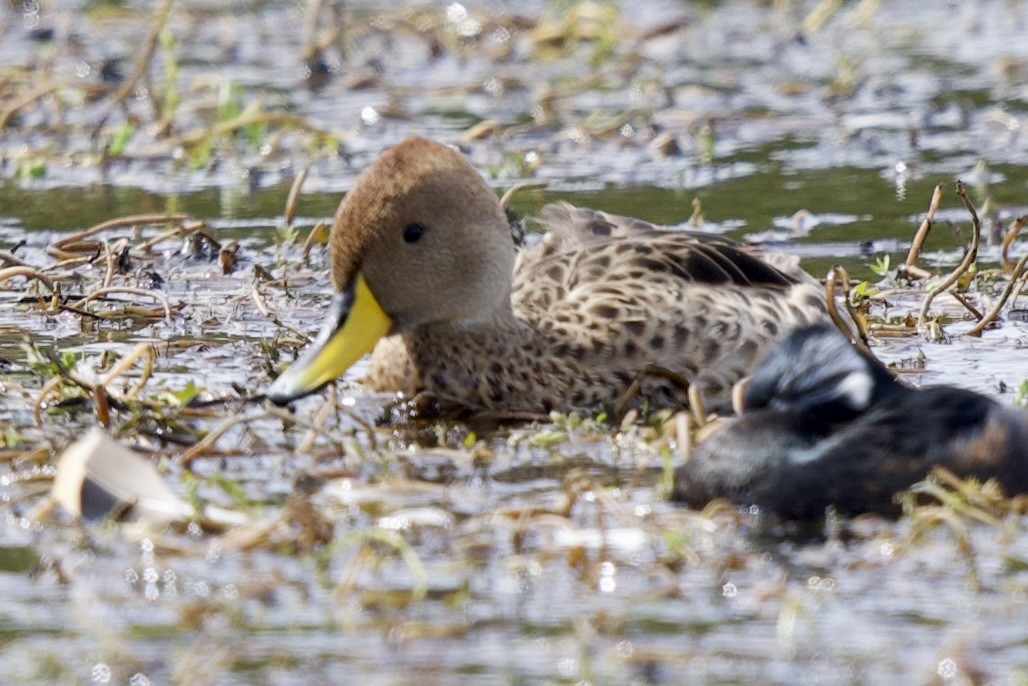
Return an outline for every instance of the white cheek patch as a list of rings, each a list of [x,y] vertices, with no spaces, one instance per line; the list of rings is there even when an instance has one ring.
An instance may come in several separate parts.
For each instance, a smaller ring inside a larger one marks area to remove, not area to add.
[[[857,410],[866,408],[869,402],[873,386],[873,381],[870,374],[865,371],[852,371],[843,378],[837,386],[840,396],[845,397],[852,408]]]

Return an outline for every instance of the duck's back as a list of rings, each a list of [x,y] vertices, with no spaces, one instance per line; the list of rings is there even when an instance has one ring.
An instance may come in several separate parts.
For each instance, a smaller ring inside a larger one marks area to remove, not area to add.
[[[698,383],[707,401],[715,406],[726,401],[732,384],[750,372],[758,358],[791,328],[827,318],[823,288],[787,258],[773,262],[747,247],[719,236],[692,232],[663,230],[647,223],[559,203],[545,207],[539,218],[548,232],[541,242],[519,254],[512,296],[515,313],[545,335],[552,356],[570,360],[577,381],[570,389],[572,405],[586,406],[609,400],[613,391],[627,387],[643,368],[658,367],[669,371],[688,383]],[[653,375],[643,383],[644,394],[661,406],[685,402],[681,384]]]

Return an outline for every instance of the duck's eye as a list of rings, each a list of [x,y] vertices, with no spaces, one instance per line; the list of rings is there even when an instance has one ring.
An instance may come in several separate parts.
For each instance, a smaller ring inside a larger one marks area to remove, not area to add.
[[[425,230],[424,227],[418,224],[409,224],[404,230],[403,238],[406,243],[415,243],[420,240]]]

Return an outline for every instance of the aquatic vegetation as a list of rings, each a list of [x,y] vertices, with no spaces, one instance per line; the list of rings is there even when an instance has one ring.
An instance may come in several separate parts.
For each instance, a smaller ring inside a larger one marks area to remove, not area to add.
[[[0,7],[0,445],[0,581],[5,595],[4,683],[275,683],[403,680],[551,683],[893,683],[1022,683],[1027,556],[1023,497],[1008,498],[991,482],[961,481],[938,471],[900,495],[898,519],[829,513],[815,524],[779,523],[757,510],[716,500],[698,511],[667,502],[675,469],[723,422],[694,397],[690,411],[619,408],[615,413],[444,413],[447,399],[370,394],[349,378],[290,412],[266,406],[254,396],[306,346],[328,299],[326,229],[341,193],[381,148],[416,133],[455,144],[501,186],[535,185],[504,201],[516,242],[539,240],[530,217],[547,201],[566,200],[685,229],[745,236],[772,232],[770,249],[798,253],[878,355],[914,384],[961,383],[1007,404],[1024,401],[1024,170],[1019,19],[1011,3],[753,3],[531,3],[514,9],[469,1],[419,6],[324,2],[238,6],[7,3]],[[73,522],[58,509],[42,511],[63,448],[97,424],[155,469],[197,515],[168,527]]]

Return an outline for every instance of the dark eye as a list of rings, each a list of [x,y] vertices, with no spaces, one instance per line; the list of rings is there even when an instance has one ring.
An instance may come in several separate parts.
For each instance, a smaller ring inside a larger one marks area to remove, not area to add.
[[[415,243],[420,240],[425,230],[424,227],[418,224],[409,224],[404,230],[403,238],[406,243]]]

